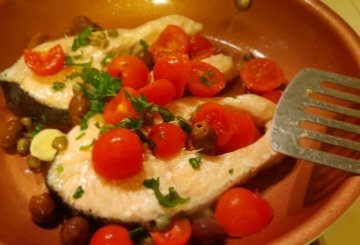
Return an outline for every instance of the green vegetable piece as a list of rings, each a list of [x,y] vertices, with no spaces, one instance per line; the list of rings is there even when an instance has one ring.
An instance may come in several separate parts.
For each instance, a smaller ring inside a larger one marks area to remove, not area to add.
[[[81,198],[81,197],[85,192],[82,186],[78,186],[74,193],[72,197],[75,199],[77,199]]]
[[[200,156],[196,156],[198,157],[190,158],[189,161],[190,165],[195,169],[199,169],[201,164],[202,157]]]
[[[92,146],[93,146],[96,140],[94,138],[93,140],[90,144],[86,145],[80,146],[79,150],[82,151],[86,151],[90,150]]]
[[[149,46],[146,42],[145,40],[141,39],[140,38],[139,43],[144,50],[147,50]]]
[[[188,123],[187,123],[185,119],[179,116],[178,117],[177,115],[176,120],[177,123],[184,132],[190,134],[192,130],[192,126]]]
[[[57,92],[62,90],[66,87],[65,83],[61,82],[54,82],[52,86],[52,89]]]
[[[29,137],[31,139],[33,139],[44,127],[44,125],[40,123],[36,123],[34,129],[30,132]]]
[[[57,174],[61,174],[64,170],[64,166],[61,164],[60,164],[56,167],[55,171],[56,169]]]
[[[145,236],[146,236],[147,233],[145,229],[141,226],[138,227],[134,229],[129,231],[129,235],[131,240],[136,241],[140,239]]]
[[[72,45],[72,51],[75,51],[82,47],[87,46],[89,43],[89,38],[92,32],[93,32],[93,28],[91,27],[86,27],[82,32],[78,34],[74,41]]]

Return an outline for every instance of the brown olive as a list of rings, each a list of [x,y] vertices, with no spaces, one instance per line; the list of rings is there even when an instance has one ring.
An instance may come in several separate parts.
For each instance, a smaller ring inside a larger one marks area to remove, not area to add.
[[[33,220],[40,225],[44,226],[53,224],[56,221],[57,217],[57,209],[56,204],[52,197],[51,197],[49,193],[42,193],[44,194],[36,195],[32,196],[29,203],[29,209]]]
[[[1,141],[1,145],[6,148],[15,146],[17,142],[18,139],[22,136],[23,126],[20,121],[21,120],[16,119],[8,122],[2,130],[1,132],[1,136],[0,141]]]
[[[215,155],[216,153],[216,141],[217,139],[215,131],[211,129],[207,122],[203,121],[194,124],[190,136],[191,142],[194,148],[197,149],[201,149],[201,151],[199,152],[209,155]]]
[[[49,40],[50,39],[48,35],[42,33],[38,33],[34,35],[30,38],[30,39],[27,45],[28,50],[29,49],[32,49],[37,46]]]
[[[194,242],[194,244],[205,245],[219,244],[223,244],[226,236],[222,228],[216,221],[213,217],[200,217],[193,220],[192,221],[192,239]]]
[[[90,234],[90,226],[88,221],[84,218],[80,216],[75,216],[65,221],[60,231],[60,238],[61,244],[66,245],[79,245],[86,244],[89,238]]]
[[[79,124],[82,117],[87,113],[89,109],[89,105],[88,100],[85,95],[81,92],[77,92],[79,93],[75,93],[70,102],[69,107],[69,113],[71,120],[71,121],[74,125],[78,125]]]
[[[87,17],[83,16],[77,16],[72,19],[70,27],[65,30],[64,33],[64,34],[68,36],[75,35],[81,32],[87,27],[92,27],[94,31],[102,30],[102,29],[99,25],[95,23]]]
[[[143,49],[139,50],[136,54],[137,57],[141,59],[146,66],[151,70],[153,67],[154,63],[153,58],[150,52],[146,49]]]

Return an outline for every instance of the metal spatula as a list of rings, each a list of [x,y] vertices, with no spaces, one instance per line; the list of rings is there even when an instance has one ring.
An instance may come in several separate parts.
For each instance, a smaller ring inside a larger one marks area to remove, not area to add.
[[[360,79],[353,78],[337,74],[314,69],[304,69],[290,82],[278,104],[273,122],[272,139],[272,148],[276,151],[291,156],[359,174],[360,172]]]

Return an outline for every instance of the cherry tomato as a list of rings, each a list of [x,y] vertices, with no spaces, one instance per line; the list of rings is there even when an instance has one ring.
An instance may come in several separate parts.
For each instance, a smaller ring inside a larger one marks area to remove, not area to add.
[[[217,94],[225,88],[226,81],[224,75],[215,67],[207,63],[196,60],[191,60],[187,66],[185,77],[186,81],[186,87],[189,92],[194,96],[207,97],[211,97]]]
[[[149,49],[156,63],[158,58],[165,56],[169,56],[187,54],[189,53],[190,45],[190,38],[184,30],[179,27],[175,25],[168,25],[160,34],[158,40],[152,45],[151,45]]]
[[[132,118],[137,118],[138,116],[130,100],[126,97],[125,92],[135,97],[139,96],[137,92],[133,89],[129,87],[123,87],[116,96],[111,99],[105,106],[103,114],[105,122],[109,123],[114,125],[118,123],[122,120],[127,117]]]
[[[59,44],[50,49],[48,53],[38,52],[39,51],[25,50],[24,55],[25,64],[35,73],[42,76],[54,75],[63,69],[65,60],[65,55],[61,46]]]
[[[265,92],[262,96],[268,99],[276,104],[277,104],[280,99],[282,95],[282,91],[280,90],[270,90],[272,91]]]
[[[174,86],[176,90],[176,98],[180,98],[183,96],[185,88],[185,69],[188,62],[188,55],[182,55],[180,56],[170,56],[159,58],[155,64],[153,70],[154,80],[166,79],[170,81]]]
[[[149,133],[149,137],[155,144],[154,155],[160,158],[168,158],[173,156],[177,154],[184,148],[185,144],[186,136],[182,129],[178,126],[172,123],[161,123],[156,125],[151,129]]]
[[[266,58],[253,58],[240,69],[240,76],[243,83],[247,89],[251,92],[261,94],[279,87],[281,85],[285,82],[284,74],[282,68],[274,61],[270,59]]]
[[[103,177],[111,179],[122,179],[132,177],[141,171],[143,163],[143,159],[142,144],[137,134],[129,129],[123,128],[117,128],[109,131],[101,135],[95,143],[92,150],[93,167],[96,173]]]
[[[129,233],[127,229],[119,225],[114,224],[110,224],[102,227],[95,232],[90,241],[89,245],[132,245],[133,243],[131,239],[130,238]]]
[[[169,80],[165,79],[159,79],[161,80],[156,80],[142,88],[138,91],[139,93],[145,96],[148,102],[152,102],[161,106],[163,106],[170,102],[176,95],[176,90],[174,86]]]
[[[218,147],[218,152],[220,153],[231,152],[254,143],[260,136],[259,130],[257,129],[255,124],[250,114],[246,112],[232,112],[232,116],[235,122],[235,129],[229,141],[224,145]]]
[[[273,216],[272,208],[267,201],[257,194],[249,190],[243,188],[237,187],[228,190],[219,197],[215,210],[215,217],[218,222],[224,229],[227,234],[232,237],[242,237],[254,234],[265,228],[270,222]]]
[[[195,114],[193,118],[194,123],[204,121],[206,121],[209,125],[215,132],[217,136],[217,146],[224,145],[229,141],[234,131],[235,127],[235,123],[231,113],[227,108],[216,103],[212,102],[206,102],[199,107]]]
[[[196,59],[200,60],[208,57],[214,54],[215,53],[215,49],[210,41],[205,36],[199,35],[195,35],[190,38],[190,55],[191,59]]]
[[[178,219],[180,220],[175,220],[169,230],[167,230],[163,232],[152,232],[150,233],[152,240],[155,245],[186,245],[188,242],[190,238],[191,234],[191,224],[188,219]]]
[[[148,84],[149,80],[149,70],[147,66],[143,62],[140,58],[130,55],[120,55],[112,60],[107,67],[107,71],[111,76],[116,77],[121,77],[122,85],[124,86],[133,88],[137,90],[144,86]]]

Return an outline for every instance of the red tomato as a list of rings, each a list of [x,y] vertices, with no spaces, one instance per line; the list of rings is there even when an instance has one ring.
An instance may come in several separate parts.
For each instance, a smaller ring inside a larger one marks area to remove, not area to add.
[[[190,43],[190,38],[184,30],[179,27],[175,25],[168,25],[160,34],[158,39],[149,49],[156,63],[158,58],[166,56],[180,55],[189,53]]]
[[[186,245],[188,242],[190,238],[191,232],[191,225],[188,219],[178,219],[180,220],[175,220],[169,230],[167,230],[163,232],[152,232],[150,233],[152,240],[155,245]]]
[[[257,93],[261,94],[279,87],[281,85],[285,82],[284,74],[282,68],[274,61],[270,59],[266,58],[253,58],[240,69],[240,76],[242,81],[245,86],[250,92]]]
[[[260,134],[250,114],[246,112],[232,112],[232,116],[235,122],[235,129],[229,141],[224,145],[218,147],[218,152],[220,153],[231,152],[243,147],[245,147],[255,142],[260,136]]]
[[[135,89],[139,89],[144,86],[148,84],[149,80],[149,70],[147,66],[142,62],[142,60],[135,56],[127,55],[120,55],[112,60],[109,64],[107,68],[107,72],[114,77],[120,77],[122,82],[122,86],[130,87]]]
[[[254,234],[265,228],[270,222],[273,216],[272,208],[267,201],[257,194],[249,190],[239,187],[230,189],[223,193],[218,200],[215,211],[215,217],[218,222],[224,229],[227,234],[232,237],[242,237]]]
[[[272,91],[265,92],[262,96],[268,99],[276,104],[277,104],[280,99],[282,95],[282,91],[280,90],[270,90]]]
[[[117,128],[109,131],[101,135],[95,143],[92,150],[92,157],[93,167],[96,173],[103,177],[111,179],[122,179],[131,177],[137,174],[142,169],[143,159],[142,144],[137,134],[129,129],[123,128]]]
[[[36,51],[28,50],[24,50],[24,56],[25,64],[35,73],[42,76],[54,75],[63,69],[65,60],[65,55],[61,46],[59,44],[50,49],[48,53],[44,53]]]
[[[149,133],[149,137],[155,144],[154,155],[160,158],[168,158],[173,156],[177,154],[184,148],[185,144],[186,136],[182,129],[178,126],[172,123],[161,123],[156,125],[151,129]]]
[[[163,106],[170,102],[176,95],[176,90],[174,86],[169,80],[165,79],[159,79],[161,80],[156,80],[142,88],[138,91],[139,93],[145,96],[148,102],[152,102],[161,106]]]
[[[153,70],[154,79],[156,80],[165,79],[169,80],[174,86],[176,90],[176,98],[182,98],[185,88],[185,67],[188,62],[188,58],[185,54],[181,56],[171,56],[159,58],[155,64]]]
[[[125,95],[125,91],[131,95],[137,97],[138,97],[138,93],[133,89],[129,87],[123,87],[116,96],[111,99],[105,106],[103,114],[105,122],[109,123],[114,125],[118,123],[122,120],[127,117],[133,118],[137,118],[138,117],[137,113],[133,107],[131,102]]]
[[[225,145],[230,139],[234,131],[235,127],[234,121],[231,112],[225,107],[213,102],[206,102],[199,107],[195,114],[193,118],[194,123],[204,121],[206,121],[215,132],[217,136],[217,146]]]
[[[114,224],[110,224],[102,227],[95,232],[90,241],[89,245],[120,245],[118,244],[125,245],[132,245],[133,243],[131,239],[130,238],[128,230],[123,227],[119,225]]]
[[[215,50],[211,42],[205,36],[199,35],[195,35],[190,38],[190,57],[193,59],[203,59],[208,57],[214,54],[215,52]]]
[[[224,75],[215,67],[207,63],[196,60],[191,60],[187,66],[185,77],[187,90],[194,96],[207,97],[211,97],[219,93],[224,88],[226,83]]]

